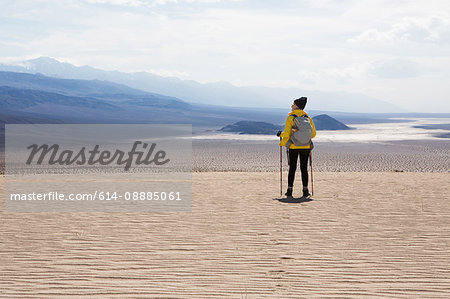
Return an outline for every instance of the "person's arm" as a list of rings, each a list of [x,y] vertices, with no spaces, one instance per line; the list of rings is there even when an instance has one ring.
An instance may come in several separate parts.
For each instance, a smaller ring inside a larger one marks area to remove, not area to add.
[[[284,132],[281,133],[280,137],[282,137],[282,139],[279,144],[279,146],[286,146],[286,145],[290,138],[292,134],[293,118],[292,116],[288,116],[286,120],[286,122]]]

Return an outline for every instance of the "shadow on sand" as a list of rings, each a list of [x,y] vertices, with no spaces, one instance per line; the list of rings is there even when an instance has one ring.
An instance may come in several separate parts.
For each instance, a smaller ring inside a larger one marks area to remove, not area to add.
[[[286,203],[301,203],[313,201],[313,198],[309,197],[302,197],[298,198],[290,197],[286,197],[284,198],[276,198],[273,200],[278,200],[279,202]]]

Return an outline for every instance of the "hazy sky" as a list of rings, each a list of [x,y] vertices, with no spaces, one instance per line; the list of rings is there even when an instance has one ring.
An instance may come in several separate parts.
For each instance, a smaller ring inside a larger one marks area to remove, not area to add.
[[[357,1],[347,0],[156,0],[61,0],[57,1],[35,0],[1,0],[0,23],[0,62],[12,62],[44,56],[48,56],[77,65],[88,65],[108,70],[118,70],[127,72],[144,71],[203,82],[227,81],[240,86],[245,85],[295,87],[310,90],[358,92],[398,105],[409,110],[432,112],[450,112],[450,0],[361,0]]]

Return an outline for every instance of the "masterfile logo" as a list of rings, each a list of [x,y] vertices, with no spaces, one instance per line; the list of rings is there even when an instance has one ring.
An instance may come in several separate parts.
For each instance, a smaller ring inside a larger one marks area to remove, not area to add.
[[[192,192],[192,125],[135,125],[101,124],[97,125],[85,124],[52,125],[36,124],[8,124],[5,131],[6,149],[5,153],[6,211],[21,212],[92,212],[139,212],[190,211]]]
[[[163,149],[155,152],[156,143],[149,144],[141,141],[135,141],[131,150],[127,152],[117,149],[113,151],[107,150],[99,150],[100,146],[97,144],[90,150],[83,146],[78,152],[66,149],[61,150],[58,144],[49,145],[47,144],[32,144],[26,148],[30,150],[30,154],[26,162],[27,165],[33,164],[34,159],[36,164],[41,165],[44,163],[51,165],[59,164],[60,165],[108,165],[112,164],[123,165],[125,171],[129,170],[133,162],[138,165],[142,164],[147,165],[153,164],[157,166],[167,164],[171,160],[166,157],[166,153]],[[139,146],[144,150],[137,150]]]

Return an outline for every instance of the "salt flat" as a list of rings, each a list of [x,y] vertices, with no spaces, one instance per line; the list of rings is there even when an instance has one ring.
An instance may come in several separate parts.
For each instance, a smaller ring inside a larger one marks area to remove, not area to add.
[[[440,172],[444,173],[450,171],[450,140],[437,138],[433,140],[386,141],[382,142],[359,143],[351,142],[315,142],[315,147],[313,151],[313,167],[314,171],[345,172],[391,172],[395,171],[414,172]],[[275,172],[280,170],[280,148],[277,141],[243,140],[193,140],[193,171],[264,171]],[[286,151],[282,148],[283,168],[288,168]]]

